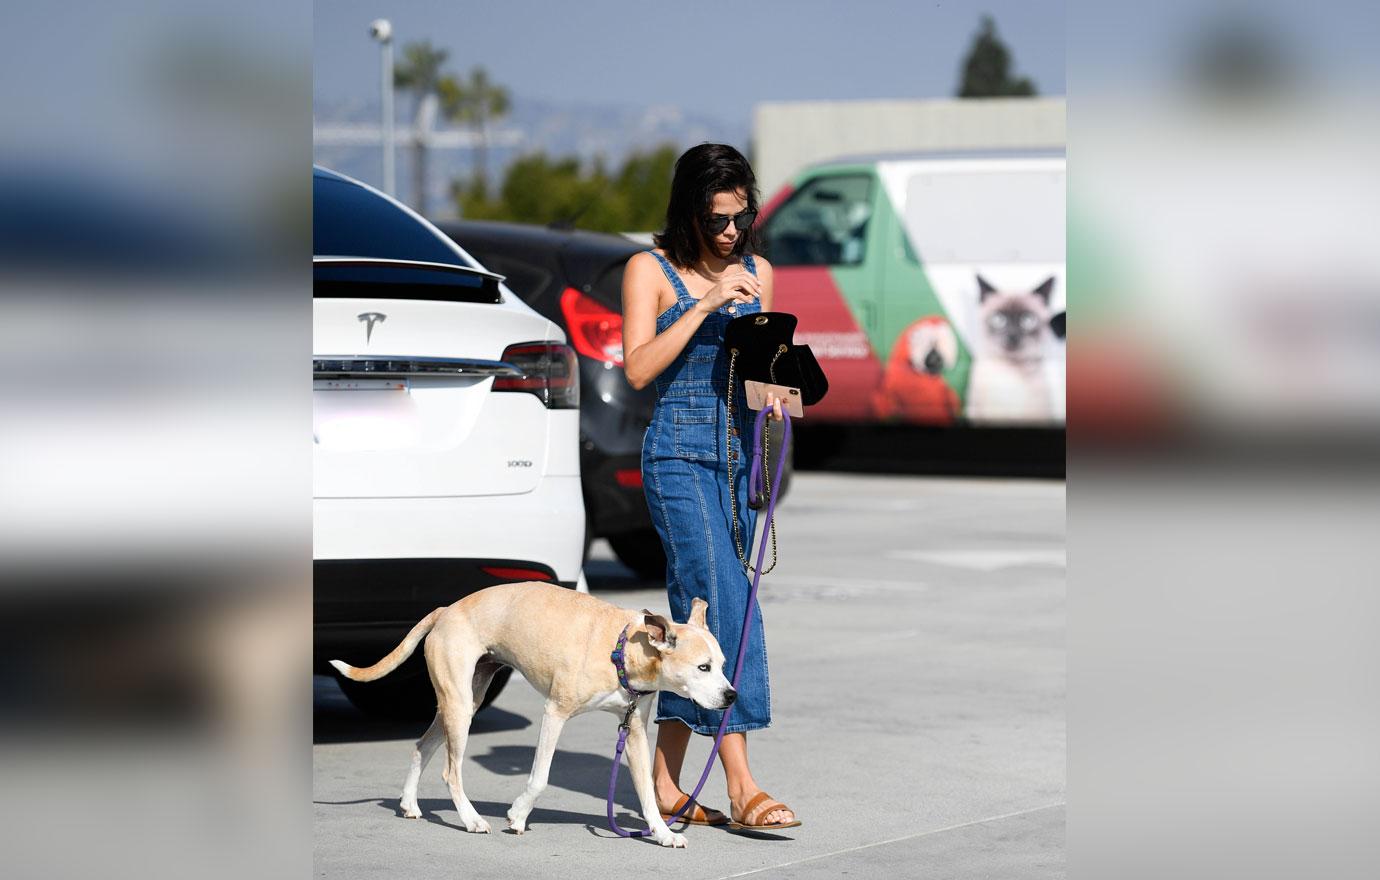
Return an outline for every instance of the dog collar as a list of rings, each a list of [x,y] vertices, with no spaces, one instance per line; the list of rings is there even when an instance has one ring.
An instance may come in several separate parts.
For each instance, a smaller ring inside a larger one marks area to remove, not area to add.
[[[630,686],[625,666],[625,648],[630,624],[625,626],[619,637],[615,648],[610,656],[615,668],[620,685],[636,699],[650,694],[654,691],[640,691]]]

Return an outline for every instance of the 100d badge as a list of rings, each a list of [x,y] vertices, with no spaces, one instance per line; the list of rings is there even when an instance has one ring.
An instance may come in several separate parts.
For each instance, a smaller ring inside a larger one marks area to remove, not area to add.
[[[523,460],[519,459],[517,460],[508,460],[508,468],[523,467],[532,467],[532,460]]]

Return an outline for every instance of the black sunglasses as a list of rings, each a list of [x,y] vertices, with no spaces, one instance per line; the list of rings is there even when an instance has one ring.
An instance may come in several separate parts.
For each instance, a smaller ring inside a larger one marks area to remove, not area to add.
[[[714,213],[704,220],[703,225],[705,231],[710,235],[717,235],[724,231],[731,220],[738,231],[743,231],[751,227],[755,221],[757,214],[756,210],[747,210],[731,217]]]

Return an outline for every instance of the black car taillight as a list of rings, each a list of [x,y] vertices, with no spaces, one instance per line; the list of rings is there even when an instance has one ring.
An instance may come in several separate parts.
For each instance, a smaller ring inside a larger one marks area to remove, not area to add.
[[[622,315],[608,308],[593,298],[574,288],[567,287],[563,292],[560,303],[572,344],[579,353],[619,367],[623,366]]]
[[[576,354],[569,346],[553,343],[531,342],[511,345],[504,350],[501,360],[521,370],[522,375],[514,377],[496,377],[491,390],[525,392],[538,396],[548,408],[579,408],[579,378]]]

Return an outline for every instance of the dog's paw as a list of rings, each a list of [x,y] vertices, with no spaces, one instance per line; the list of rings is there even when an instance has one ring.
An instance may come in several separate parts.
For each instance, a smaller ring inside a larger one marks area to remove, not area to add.
[[[508,822],[508,828],[519,835],[524,834],[526,830],[525,823],[526,815],[519,816],[516,809],[511,809],[507,814]]]
[[[481,817],[476,817],[472,820],[465,820],[464,823],[467,831],[471,833],[476,833],[489,834],[491,830],[489,823]]]
[[[683,835],[676,833],[667,831],[664,835],[657,835],[657,841],[662,847],[683,848],[687,848],[687,840]]]
[[[417,819],[421,818],[422,814],[419,808],[416,804],[402,805],[402,817],[410,819]]]

